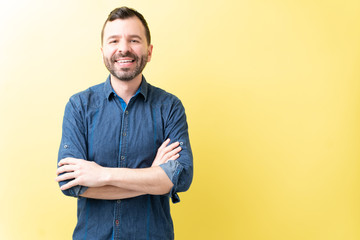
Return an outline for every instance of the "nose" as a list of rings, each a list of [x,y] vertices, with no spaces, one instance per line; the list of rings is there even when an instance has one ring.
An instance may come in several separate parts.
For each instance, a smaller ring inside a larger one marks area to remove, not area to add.
[[[122,53],[126,53],[129,52],[130,48],[129,44],[128,42],[123,40],[124,41],[119,41],[118,46],[118,52]]]

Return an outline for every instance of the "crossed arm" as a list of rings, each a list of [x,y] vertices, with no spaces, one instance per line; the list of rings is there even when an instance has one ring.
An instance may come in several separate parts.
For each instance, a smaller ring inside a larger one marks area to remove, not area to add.
[[[169,193],[173,184],[167,175],[159,165],[170,160],[176,160],[179,156],[180,149],[178,141],[169,145],[170,139],[168,139],[159,147],[157,154],[151,167],[138,169],[120,168],[111,168],[103,167],[94,162],[81,159],[69,158],[65,158],[60,161],[56,181],[58,182],[67,180],[71,180],[60,188],[65,190],[78,185],[85,186],[89,188],[80,196],[89,198],[104,199],[121,199],[133,197],[146,194],[160,195]]]

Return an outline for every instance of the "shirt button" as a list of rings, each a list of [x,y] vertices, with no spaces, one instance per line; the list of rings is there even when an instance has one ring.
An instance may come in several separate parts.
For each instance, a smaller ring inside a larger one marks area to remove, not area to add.
[[[121,202],[121,200],[117,200],[117,203],[120,204]]]
[[[117,220],[115,221],[116,225],[119,225],[119,220]]]
[[[124,160],[125,158],[125,156],[121,156],[121,160]]]
[[[69,146],[68,145],[64,145],[64,147],[66,150]]]
[[[125,113],[126,115],[130,113],[126,110]]]
[[[180,145],[183,145],[183,142],[180,142]]]
[[[126,136],[126,133],[124,131],[123,136]]]

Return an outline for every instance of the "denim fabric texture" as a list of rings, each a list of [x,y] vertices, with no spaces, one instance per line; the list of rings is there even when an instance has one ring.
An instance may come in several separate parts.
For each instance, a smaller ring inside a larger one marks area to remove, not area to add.
[[[84,159],[95,162],[104,167],[123,168],[143,168],[150,167],[161,144],[169,137],[172,142],[179,141],[182,148],[179,158],[160,165],[174,185],[169,195],[144,195],[132,198],[119,200],[99,200],[80,197],[79,194],[83,193],[87,188],[83,186],[76,186],[62,192],[66,195],[77,197],[78,210],[77,215],[78,221],[73,234],[73,239],[103,240],[118,239],[134,239],[138,240],[145,239],[167,240],[174,239],[173,223],[171,219],[169,197],[175,203],[180,201],[177,193],[185,191],[190,187],[193,175],[193,158],[189,140],[188,129],[184,107],[177,97],[147,83],[144,77],[137,93],[131,99],[127,105],[115,93],[111,86],[110,75],[105,82],[90,88],[71,97],[66,106],[63,122],[62,137],[57,161],[69,157]],[[68,181],[59,182],[60,187]]]

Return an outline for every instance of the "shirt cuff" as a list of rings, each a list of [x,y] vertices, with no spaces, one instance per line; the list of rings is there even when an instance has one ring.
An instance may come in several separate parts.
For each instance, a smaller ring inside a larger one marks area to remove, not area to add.
[[[177,193],[177,187],[180,174],[182,172],[183,168],[183,167],[178,161],[174,160],[171,160],[163,164],[159,165],[165,172],[171,181],[172,181],[173,185],[172,189],[170,190],[169,197],[171,197],[173,203],[177,203],[180,202],[180,199]]]
[[[72,187],[66,190],[62,190],[62,191],[65,195],[78,198],[78,197],[82,197],[80,195],[84,193],[88,188],[88,187],[78,185],[73,187]],[[60,185],[61,187],[61,184]]]
[[[82,197],[79,195],[81,195],[89,188],[84,186],[78,186],[80,187],[77,195],[78,197]]]

